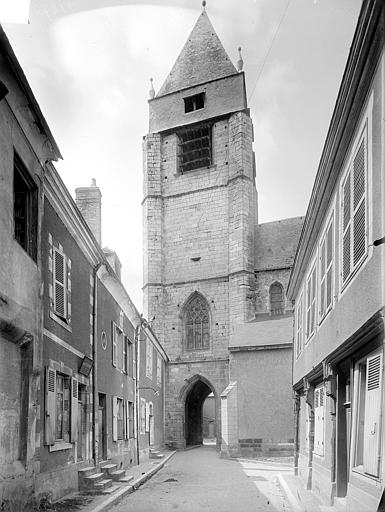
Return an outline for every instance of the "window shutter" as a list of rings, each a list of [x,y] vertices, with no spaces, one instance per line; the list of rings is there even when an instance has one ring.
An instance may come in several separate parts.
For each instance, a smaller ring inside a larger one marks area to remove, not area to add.
[[[54,284],[54,310],[57,315],[63,318],[66,318],[67,310],[66,283],[66,276],[67,272],[66,267],[65,255],[60,251],[56,248],[54,248],[54,270],[53,274]]]
[[[363,464],[365,472],[373,476],[379,476],[380,439],[380,425],[382,377],[382,354],[378,354],[367,359],[367,373],[364,428],[364,445]]]
[[[118,410],[117,397],[116,396],[112,396],[112,437],[113,441],[117,441],[118,439],[118,420],[117,416],[118,414]]]
[[[116,355],[117,349],[116,351],[117,346],[116,333],[116,328],[114,323],[112,321],[112,337],[111,335],[112,341],[112,363],[116,368]]]
[[[349,171],[346,176],[342,191],[343,201],[343,207],[342,211],[343,215],[343,236],[342,259],[342,282],[344,283],[350,275],[351,267],[351,232],[350,234],[351,226],[351,172]]]
[[[46,393],[45,414],[45,445],[52,445],[55,443],[56,403],[56,371],[50,368],[46,368],[46,382],[45,389]]]
[[[149,421],[150,411],[150,407],[149,403],[146,402],[145,407],[145,431],[148,432],[149,432]]]
[[[77,441],[78,435],[77,420],[78,422],[78,383],[77,379],[73,378],[71,380],[71,418],[71,433],[70,431],[71,438],[71,442]]]
[[[128,401],[125,402],[126,415],[125,419],[126,429],[126,439],[129,439],[130,435],[130,402]]]

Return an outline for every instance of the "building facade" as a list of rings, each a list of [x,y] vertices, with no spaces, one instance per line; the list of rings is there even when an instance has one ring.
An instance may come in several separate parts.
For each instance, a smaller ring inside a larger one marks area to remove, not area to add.
[[[204,9],[166,80],[156,96],[154,90],[149,103],[149,132],[144,140],[144,191],[143,208],[144,230],[144,313],[149,318],[154,317],[153,328],[170,357],[167,372],[166,401],[166,440],[169,446],[180,448],[202,442],[202,405],[209,395],[214,395],[217,444],[232,454],[239,452],[242,439],[258,440],[256,450],[291,442],[294,434],[287,426],[287,419],[277,419],[278,429],[271,437],[263,424],[271,420],[260,418],[249,422],[249,429],[238,432],[238,401],[249,401],[255,398],[253,391],[240,381],[242,363],[238,354],[247,346],[265,350],[280,343],[277,351],[270,350],[268,357],[280,354],[274,363],[287,367],[291,359],[291,305],[286,302],[284,289],[293,259],[301,219],[288,220],[288,228],[294,235],[294,242],[285,261],[279,243],[274,246],[279,262],[257,272],[258,232],[257,193],[255,185],[255,162],[253,150],[253,128],[247,104],[244,73],[232,65]],[[285,343],[268,335],[262,340],[256,327],[256,317],[269,322],[288,315]],[[280,410],[291,417],[291,396],[290,377],[286,372],[270,396]],[[232,382],[236,396],[232,403],[233,410],[225,406],[228,416],[221,418],[221,395]],[[249,328],[247,344],[241,342],[238,327],[246,324]],[[244,367],[250,380],[255,379],[255,368]],[[238,353],[230,357],[229,345],[238,349]],[[272,307],[268,306],[269,289],[272,285]],[[236,420],[229,432],[228,423],[234,416]],[[266,387],[262,378],[256,386]],[[225,438],[222,431],[224,424],[226,429]],[[267,313],[258,317],[258,311]]]
[[[379,1],[363,1],[361,11],[311,197],[289,287],[288,297],[295,302],[295,347],[293,369],[293,382],[296,398],[295,469],[306,485],[327,504],[334,503],[349,511],[376,511],[383,491],[384,465],[384,427],[383,422],[384,390],[383,386],[385,258],[383,239],[385,231],[384,116],[385,109],[384,52],[384,4]]]

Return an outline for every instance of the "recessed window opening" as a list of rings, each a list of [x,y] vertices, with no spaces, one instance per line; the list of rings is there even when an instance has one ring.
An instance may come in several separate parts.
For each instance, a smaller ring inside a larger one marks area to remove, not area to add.
[[[185,113],[187,113],[204,108],[205,97],[205,93],[199,93],[199,94],[184,98],[185,109]]]
[[[179,170],[182,174],[185,172],[196,169],[210,166],[212,162],[212,152],[211,129],[211,125],[206,125],[185,129],[179,133]]]
[[[209,313],[207,305],[203,298],[199,296],[195,296],[189,304],[186,311],[185,321],[187,346],[186,345],[187,350],[194,350],[209,349]]]
[[[14,166],[14,235],[16,240],[31,257],[36,261],[37,255],[37,187],[20,160],[15,153]]]

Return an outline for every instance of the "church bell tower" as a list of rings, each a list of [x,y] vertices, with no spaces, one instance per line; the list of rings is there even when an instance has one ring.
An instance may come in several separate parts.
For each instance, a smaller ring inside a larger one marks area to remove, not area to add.
[[[179,448],[202,442],[202,404],[209,395],[214,397],[217,444],[221,438],[220,411],[220,395],[229,383],[229,336],[236,324],[246,322],[254,317],[254,305],[249,292],[254,284],[254,237],[257,214],[254,155],[252,150],[253,128],[247,104],[244,74],[241,59],[236,70],[213,28],[204,7],[185,45],[160,90],[149,101],[149,132],[144,139],[144,187],[143,210],[144,245],[144,313],[147,318],[155,317],[153,328],[170,358],[166,378],[166,441],[169,446]]]

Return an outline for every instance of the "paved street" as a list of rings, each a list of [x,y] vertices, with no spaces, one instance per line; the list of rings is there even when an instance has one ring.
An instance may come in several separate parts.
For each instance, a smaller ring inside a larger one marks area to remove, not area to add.
[[[284,494],[281,490],[278,483],[278,474],[284,472],[292,472],[291,465],[266,461],[239,460],[231,460],[219,458],[215,448],[210,446],[204,446],[200,448],[176,453],[173,459],[152,479],[118,505],[111,510],[115,512],[153,512],[171,511],[196,512],[200,511],[213,512],[217,511],[224,512],[254,512],[258,511],[285,512],[291,510]]]

